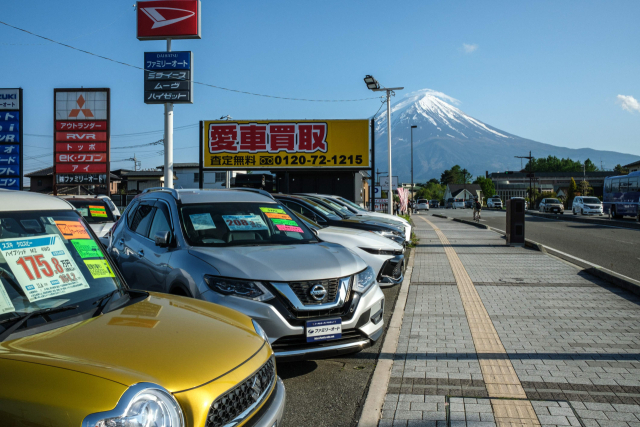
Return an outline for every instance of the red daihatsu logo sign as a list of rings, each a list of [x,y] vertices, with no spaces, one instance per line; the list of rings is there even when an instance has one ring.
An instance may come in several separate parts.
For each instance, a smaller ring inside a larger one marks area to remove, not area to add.
[[[201,38],[200,33],[200,0],[160,0],[156,1],[137,1],[137,38],[141,40],[166,39],[170,38],[174,39]]]

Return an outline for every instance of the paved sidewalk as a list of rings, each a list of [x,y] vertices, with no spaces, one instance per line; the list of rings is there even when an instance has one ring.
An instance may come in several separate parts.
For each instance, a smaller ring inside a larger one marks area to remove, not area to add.
[[[557,258],[530,249],[506,247],[503,237],[491,231],[426,215],[414,215],[413,219],[420,242],[416,250],[412,277],[399,341],[379,426],[476,426],[574,426],[595,427],[640,426],[640,299],[632,294],[604,283]]]

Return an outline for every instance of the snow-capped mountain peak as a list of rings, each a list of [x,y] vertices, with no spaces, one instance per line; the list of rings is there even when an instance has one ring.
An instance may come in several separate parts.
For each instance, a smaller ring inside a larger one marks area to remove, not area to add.
[[[454,105],[461,104],[457,100],[443,93],[428,88],[407,94],[391,106],[393,174],[400,176],[401,181],[407,182],[410,177],[411,163],[411,126],[416,125],[413,135],[413,155],[414,177],[417,182],[423,182],[434,177],[438,178],[443,171],[457,164],[469,170],[474,176],[482,175],[487,171],[519,170],[521,166],[520,161],[513,156],[521,156],[531,151],[535,157],[546,157],[550,155],[584,161],[588,157],[592,159],[601,160],[607,165],[624,164],[637,160],[637,156],[619,153],[589,149],[568,149],[525,139],[490,126],[466,114]],[[386,113],[384,105],[376,119],[376,170],[384,172],[387,168],[387,130]]]
[[[392,132],[396,126],[407,127],[413,125],[426,126],[431,136],[444,136],[452,133],[464,139],[481,136],[489,132],[494,137],[507,138],[511,137],[491,128],[479,121],[469,116],[451,104],[459,104],[459,101],[443,93],[429,89],[423,89],[408,94],[392,106]],[[376,120],[376,132],[386,133],[386,115],[382,112]]]

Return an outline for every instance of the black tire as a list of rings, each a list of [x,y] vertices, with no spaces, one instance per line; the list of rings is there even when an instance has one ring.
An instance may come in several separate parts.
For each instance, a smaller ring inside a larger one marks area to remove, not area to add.
[[[584,216],[585,214],[584,215],[584,211],[581,207],[581,215]]]
[[[577,211],[576,213],[575,209],[572,208],[572,211],[573,215],[577,215]]]

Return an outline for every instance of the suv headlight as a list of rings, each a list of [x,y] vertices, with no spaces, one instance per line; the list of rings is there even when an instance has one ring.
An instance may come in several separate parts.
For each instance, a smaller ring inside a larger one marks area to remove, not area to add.
[[[405,241],[405,239],[403,235],[394,233],[390,231],[382,230],[370,230],[370,232],[380,235],[380,236],[388,238],[397,243],[401,245],[403,245]]]
[[[88,415],[83,422],[82,426],[93,427],[184,427],[185,423],[182,411],[174,397],[162,387],[149,383],[139,383],[129,388],[122,396],[115,409],[105,412]]]
[[[354,276],[354,283],[353,287],[354,291],[364,294],[376,281],[376,277],[375,273],[371,267],[367,267],[366,269],[359,273]]]
[[[204,279],[210,289],[224,295],[230,295],[262,302],[274,298],[273,294],[263,285],[259,282],[224,278],[206,275]]]

